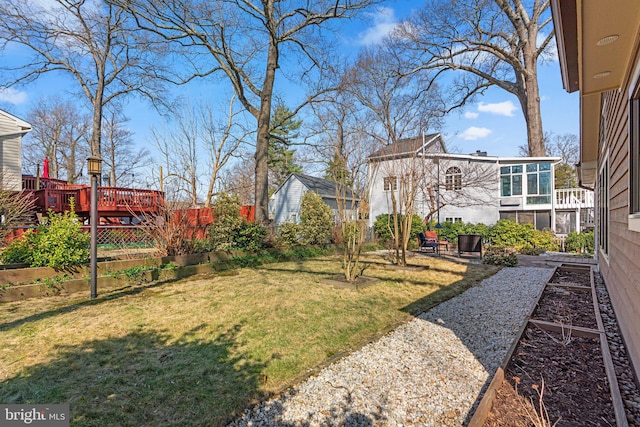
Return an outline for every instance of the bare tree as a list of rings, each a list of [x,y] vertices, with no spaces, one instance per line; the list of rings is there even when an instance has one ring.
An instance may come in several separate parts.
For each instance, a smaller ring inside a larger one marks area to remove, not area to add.
[[[424,178],[420,185],[418,199],[424,214],[424,222],[429,223],[434,219],[440,210],[447,206],[463,208],[495,204],[495,193],[497,189],[494,161],[489,161],[460,159],[456,155],[436,154],[426,155],[424,161],[427,165]]]
[[[223,191],[238,197],[241,205],[254,205],[254,199],[255,159],[249,152],[239,151],[237,157],[238,161],[233,164],[223,172],[221,178]]]
[[[193,76],[202,76],[221,71],[231,84],[240,102],[257,122],[255,161],[255,187],[256,221],[263,222],[268,218],[268,146],[273,97],[277,74],[290,72],[293,67],[298,73],[297,82],[321,68],[322,57],[332,51],[321,44],[323,30],[329,21],[339,18],[350,18],[358,11],[379,0],[319,0],[311,2],[304,0],[281,1],[221,0],[212,1],[194,0],[118,0],[134,13],[141,27],[163,36],[190,50],[192,64],[197,65]],[[319,91],[318,86],[323,80],[315,75],[315,82],[309,85],[312,94],[297,107],[291,110],[294,114]],[[282,62],[286,59],[296,62],[296,68]]]
[[[134,146],[133,136],[133,132],[126,128],[125,126],[129,119],[123,115],[120,109],[112,107],[107,109],[103,122],[103,159],[104,163],[103,172],[108,178],[106,184],[113,187],[132,187],[135,180],[135,172],[139,170],[149,162],[150,158],[150,152],[146,149],[139,149]]]
[[[537,71],[538,63],[551,53],[553,36],[549,0],[430,0],[419,12],[400,26],[396,34],[402,49],[411,54],[416,69],[426,69],[463,71],[454,82],[452,103],[454,108],[470,102],[476,94],[483,93],[489,86],[497,86],[518,98],[527,126],[529,156],[544,156],[545,152]]]
[[[13,68],[4,67],[4,87],[28,83],[49,72],[61,72],[74,79],[92,109],[90,148],[93,156],[101,156],[102,119],[104,107],[117,98],[134,93],[141,93],[158,100],[160,89],[156,76],[161,70],[161,63],[150,58],[155,49],[152,43],[135,32],[132,21],[122,8],[99,0],[87,2],[83,1],[53,0],[46,2],[35,0],[4,0],[0,5],[0,42],[4,46],[15,43],[28,48],[34,56],[23,65]]]
[[[7,237],[11,232],[11,227],[28,223],[33,215],[34,202],[28,193],[11,191],[0,188],[0,247],[5,246]],[[0,176],[0,183],[3,181],[2,176]]]
[[[173,185],[176,191],[187,194],[192,205],[197,205],[199,200],[203,200],[206,207],[210,206],[212,200],[219,190],[221,185],[222,171],[249,133],[234,110],[234,97],[229,102],[226,118],[218,119],[210,106],[202,103],[193,108],[187,105],[177,114],[175,127],[158,129],[152,131],[156,146],[163,158],[163,164],[166,170],[169,185]],[[203,179],[205,189],[203,194]]]
[[[49,158],[50,178],[61,179],[65,178],[70,184],[76,182],[82,174],[82,170],[89,151],[89,145],[90,117],[79,112],[75,105],[54,96],[54,98],[42,98],[28,114],[29,120],[34,129],[25,141],[23,155],[26,167],[35,170],[37,164],[42,164],[44,158]]]
[[[406,74],[402,72],[404,65],[402,60],[386,43],[380,47],[362,52],[345,78],[345,83],[359,104],[368,111],[371,125],[365,128],[370,137],[378,140],[381,145],[393,147],[401,147],[399,141],[408,135],[420,134],[431,128],[438,127],[441,119],[442,105],[439,89],[427,71]],[[414,151],[409,157],[404,152],[396,154],[403,156],[397,161],[383,163],[394,170],[384,170],[396,191],[390,191],[389,207],[391,212],[390,227],[395,249],[395,262],[401,265],[406,265],[406,255],[411,228],[411,223],[415,210],[415,200],[426,172],[420,157]],[[369,167],[376,167],[379,163],[370,163]]]

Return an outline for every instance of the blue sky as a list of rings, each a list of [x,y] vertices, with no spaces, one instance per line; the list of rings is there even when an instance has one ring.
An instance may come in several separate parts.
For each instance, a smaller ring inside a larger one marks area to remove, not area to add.
[[[442,130],[446,142],[451,151],[470,153],[476,150],[488,151],[489,155],[516,156],[520,145],[526,144],[526,127],[517,99],[512,95],[493,87],[463,110],[450,113]],[[562,87],[559,65],[555,60],[539,66],[539,77],[543,123],[544,129],[555,134],[578,133],[579,118],[578,114],[579,100],[577,94],[567,94]],[[389,0],[375,12],[369,14],[366,21],[352,22],[343,24],[340,43],[344,52],[353,54],[361,47],[376,44],[389,32],[400,19],[407,17],[420,2]],[[56,94],[66,97],[75,89],[74,83],[59,74],[43,75],[37,82],[25,86],[0,92],[0,104],[12,114],[24,118],[39,98]],[[149,129],[163,120],[146,102],[133,99],[128,102],[125,112],[130,119],[128,125],[135,134],[136,143],[149,147]],[[197,99],[201,97],[222,102],[230,96],[230,91],[210,81],[193,82],[187,89],[178,87],[177,92],[187,92]],[[0,62],[19,60],[25,52],[20,49],[10,48],[0,58]]]

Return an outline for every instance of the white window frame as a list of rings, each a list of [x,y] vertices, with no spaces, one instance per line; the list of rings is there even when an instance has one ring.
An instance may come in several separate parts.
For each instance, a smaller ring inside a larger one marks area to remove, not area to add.
[[[598,232],[597,249],[605,261],[609,264],[610,242],[610,188],[610,171],[609,152],[607,152],[599,169],[597,178],[598,184],[597,198],[598,214],[597,220]]]

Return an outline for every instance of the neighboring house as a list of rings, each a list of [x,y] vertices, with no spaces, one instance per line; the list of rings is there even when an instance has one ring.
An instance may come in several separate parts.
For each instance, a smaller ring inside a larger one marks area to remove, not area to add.
[[[322,199],[332,210],[334,214],[334,218],[338,218],[338,202],[336,192],[337,182],[296,173],[291,173],[272,195],[269,201],[269,217],[273,220],[275,224],[280,224],[286,222],[300,222],[300,217],[302,196],[308,191],[312,191],[320,195]],[[358,201],[348,188],[346,192],[347,205]]]
[[[640,285],[640,18],[640,5],[637,0],[619,0],[614,3],[601,1],[551,0],[563,85],[568,92],[580,91],[580,156],[579,181],[581,186],[596,190],[596,259],[610,295],[621,330],[636,372],[636,376],[640,376]]]
[[[400,201],[408,194],[414,194],[414,212],[424,218],[442,222],[463,222],[493,224],[500,219],[508,219],[521,223],[531,223],[538,229],[552,229],[560,234],[581,230],[588,226],[593,212],[593,200],[584,189],[553,190],[555,164],[561,159],[553,157],[519,157],[508,158],[487,156],[486,152],[477,152],[469,155],[448,153],[440,133],[421,137],[402,140],[373,154],[368,158],[370,186],[370,224],[374,222],[379,214],[393,213],[393,200]]]
[[[0,190],[22,191],[22,137],[33,129],[30,124],[0,109]]]

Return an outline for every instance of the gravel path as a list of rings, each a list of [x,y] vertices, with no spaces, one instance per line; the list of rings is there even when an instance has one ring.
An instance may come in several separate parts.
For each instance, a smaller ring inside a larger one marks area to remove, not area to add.
[[[232,423],[231,426],[418,426],[458,426],[463,424],[475,404],[479,394],[504,357],[526,315],[534,304],[534,300],[554,270],[546,268],[518,267],[505,268],[479,285],[417,317],[377,341],[366,346],[322,370],[319,374],[310,378],[277,398],[256,406]]]

